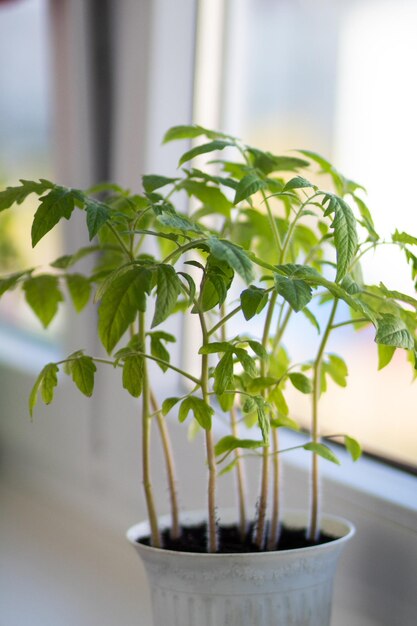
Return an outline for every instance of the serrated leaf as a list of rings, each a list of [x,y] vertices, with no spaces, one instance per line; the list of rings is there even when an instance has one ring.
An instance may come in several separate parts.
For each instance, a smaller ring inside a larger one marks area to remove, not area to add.
[[[289,412],[289,409],[283,393],[279,387],[275,385],[275,388],[269,393],[268,397],[268,401],[274,404],[280,415],[281,416],[287,416]]]
[[[412,236],[405,232],[399,232],[397,229],[393,235],[392,234],[392,239],[394,242],[413,245],[417,245],[417,237]]]
[[[359,286],[349,274],[347,274],[343,279],[341,282],[341,287],[346,290],[345,291],[351,295],[355,295],[361,291]]]
[[[276,428],[282,428],[280,427],[287,428],[297,431],[297,432],[300,431],[300,427],[295,420],[292,419],[286,415],[280,415],[279,417],[272,420],[271,425]]]
[[[222,357],[218,363],[214,370],[214,381],[213,388],[214,392],[218,395],[222,395],[226,390],[232,387],[234,379],[233,374],[233,355],[231,351],[227,351]]]
[[[181,290],[181,283],[174,268],[170,265],[162,264],[157,267],[157,284],[155,310],[153,319],[151,324],[152,328],[160,324],[170,315],[174,308]]]
[[[44,274],[25,280],[23,287],[26,301],[39,319],[46,329],[57,313],[59,303],[64,300],[59,287],[59,282],[56,276]]]
[[[309,442],[303,446],[304,449],[312,452],[327,460],[332,462],[340,466],[340,461],[330,448],[324,444],[320,443]]]
[[[227,435],[219,440],[215,446],[215,455],[219,456],[232,451],[240,448],[245,449],[256,449],[265,445],[263,441],[259,440],[245,439],[240,439],[236,437],[231,435]]]
[[[80,312],[87,304],[90,298],[91,292],[91,283],[86,277],[80,274],[66,274],[65,278],[72,301],[77,312]]]
[[[345,435],[344,438],[345,447],[351,456],[353,461],[356,461],[361,457],[362,453],[361,447],[357,440],[349,436]]]
[[[391,314],[385,314],[377,320],[377,330],[375,338],[375,342],[379,344],[412,350],[414,349],[414,340],[404,321],[402,319]]]
[[[232,350],[231,345],[227,342],[211,342],[200,347],[198,354],[212,354],[222,352],[228,352]]]
[[[297,372],[291,372],[288,376],[291,382],[295,388],[305,394],[312,393],[313,389],[312,381],[308,377],[301,373]]]
[[[304,308],[312,298],[312,289],[307,283],[302,280],[296,279],[292,279],[276,274],[274,277],[276,291],[288,302],[293,310],[297,312]]]
[[[98,329],[100,340],[107,351],[111,352],[129,326],[135,319],[138,312],[144,312],[146,308],[146,294],[150,291],[152,275],[149,269],[138,267],[133,267],[115,278],[104,293],[98,311],[99,318]]]
[[[270,422],[269,417],[266,410],[267,406],[265,400],[260,396],[254,397],[256,405],[258,424],[260,428],[265,445],[269,445]]]
[[[334,240],[337,256],[337,269],[336,282],[340,282],[349,270],[351,262],[356,254],[358,243],[358,239],[356,227],[356,220],[351,208],[342,198],[334,197],[335,202],[334,209],[334,218],[331,225],[334,231]]]
[[[0,297],[6,292],[14,288],[22,277],[26,275],[31,273],[31,270],[28,271],[18,272],[10,275],[5,278],[0,279]]]
[[[86,219],[89,236],[90,242],[106,222],[110,219],[111,211],[109,207],[102,202],[89,198],[85,197],[84,202],[86,213]]]
[[[163,140],[163,144],[174,140],[187,139],[192,139],[202,135],[209,137],[224,136],[218,132],[209,130],[201,126],[197,125],[178,125],[170,128],[165,134]]]
[[[246,320],[249,320],[257,314],[261,312],[267,303],[268,299],[268,295],[265,290],[251,284],[247,289],[243,290],[240,295],[241,305],[243,314]]]
[[[57,374],[59,370],[58,366],[54,363],[49,363],[42,369],[43,375],[41,381],[40,389],[42,398],[45,404],[49,404],[52,402],[54,394],[54,390],[58,383]]]
[[[310,322],[316,329],[319,334],[321,330],[320,327],[319,323],[317,319],[308,307],[304,307],[301,311],[301,312]]]
[[[186,281],[188,285],[188,301],[189,305],[192,305],[194,301],[196,293],[196,286],[194,281],[192,277],[187,273],[179,271],[177,276],[182,276]]]
[[[131,355],[125,357],[123,365],[122,382],[125,389],[134,397],[139,397],[142,393],[143,388],[144,366],[144,357],[141,355]]]
[[[256,363],[254,359],[250,356],[244,348],[233,347],[233,351],[241,364],[245,372],[252,378],[256,377],[257,373]]]
[[[180,159],[178,165],[179,167],[185,163],[191,160],[200,155],[210,153],[214,151],[222,150],[227,147],[235,145],[232,142],[224,140],[217,139],[207,143],[196,146],[184,153]]]
[[[39,182],[23,180],[20,181],[21,185],[14,187],[8,187],[4,190],[0,192],[0,212],[11,207],[14,204],[21,204],[31,193],[35,193],[39,195],[43,194],[46,191],[54,187],[54,184],[42,178]]]
[[[395,352],[396,348],[393,346],[389,346],[381,344],[377,344],[378,354],[378,370],[380,370],[387,366],[391,361]]]
[[[184,232],[188,232],[203,233],[204,229],[198,224],[186,216],[175,213],[163,213],[157,217],[158,221],[163,225],[168,227],[177,229]]]
[[[94,388],[94,376],[97,369],[92,357],[82,355],[67,362],[66,372],[70,374],[77,387],[82,393],[88,397],[92,396]]]
[[[217,259],[225,262],[245,280],[249,284],[254,277],[254,273],[252,263],[244,250],[238,246],[226,240],[210,237],[207,242],[209,246],[212,255]]]
[[[346,387],[347,385],[346,377],[348,376],[348,369],[343,359],[337,355],[333,354],[328,354],[328,360],[325,364],[325,370],[331,377],[335,383],[342,387]]]
[[[165,417],[170,411],[181,399],[180,397],[169,397],[164,400],[162,404],[162,413]]]
[[[176,182],[178,178],[167,177],[159,175],[144,175],[142,178],[142,183],[144,188],[147,193],[150,193],[169,184]]]
[[[151,355],[168,363],[170,362],[170,354],[166,347],[163,344],[159,336],[150,332],[151,342]],[[168,368],[168,366],[158,362],[159,367],[165,372]]]
[[[249,173],[240,180],[238,186],[237,186],[233,204],[236,205],[240,202],[246,199],[260,190],[266,188],[267,185],[266,182],[255,173]]]
[[[283,189],[283,193],[284,192],[296,189],[307,188],[312,188],[316,189],[318,188],[306,179],[302,177],[298,176],[296,176],[290,180],[286,183]]]
[[[182,401],[179,411],[179,421],[183,423],[191,410],[196,420],[201,427],[206,430],[211,430],[212,417],[215,411],[203,399],[193,396],[189,396]]]
[[[72,190],[62,187],[54,187],[49,193],[41,198],[39,206],[35,214],[31,230],[32,248],[63,218],[70,219],[74,206],[74,196]]]

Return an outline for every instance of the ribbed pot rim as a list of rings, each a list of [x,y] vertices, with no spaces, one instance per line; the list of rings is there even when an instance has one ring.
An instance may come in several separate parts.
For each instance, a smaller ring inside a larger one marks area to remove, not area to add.
[[[290,555],[299,556],[328,551],[340,546],[350,540],[355,533],[355,526],[348,520],[339,516],[328,514],[320,515],[321,523],[321,529],[330,534],[334,534],[336,538],[328,542],[314,546],[282,550],[258,552],[218,553],[186,552],[161,548],[157,548],[138,542],[139,539],[150,535],[150,526],[147,520],[138,523],[129,528],[126,534],[127,540],[144,554],[158,553],[187,558],[226,559],[231,557],[245,559],[249,557],[254,559],[273,558],[279,555],[286,556]],[[289,510],[284,516],[283,522],[296,528],[305,528],[308,517],[308,513],[304,510]],[[204,509],[180,513],[180,522],[195,523],[201,522],[207,519],[207,513]],[[231,523],[236,522],[236,509],[219,509],[219,517],[222,523]],[[171,515],[163,515],[158,518],[160,531],[170,527]],[[338,533],[335,528],[339,529]]]

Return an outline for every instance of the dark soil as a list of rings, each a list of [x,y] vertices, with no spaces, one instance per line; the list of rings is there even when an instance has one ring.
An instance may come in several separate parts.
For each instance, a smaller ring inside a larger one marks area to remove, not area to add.
[[[204,523],[197,526],[183,526],[181,537],[177,540],[172,540],[168,530],[163,531],[162,535],[163,547],[170,550],[186,552],[204,553],[207,552],[207,525]],[[236,553],[261,552],[253,542],[253,525],[249,530],[243,543],[237,525],[229,526],[225,526],[219,525],[218,529],[219,543],[219,553]],[[294,529],[283,526],[275,550],[285,550],[309,547],[326,543],[335,540],[334,536],[321,533],[317,541],[311,541],[306,538],[306,529]],[[150,538],[148,537],[137,542],[150,546]]]

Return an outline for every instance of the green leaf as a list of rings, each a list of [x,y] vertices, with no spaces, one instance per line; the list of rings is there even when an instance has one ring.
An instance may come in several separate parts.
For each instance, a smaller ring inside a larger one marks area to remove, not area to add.
[[[0,297],[5,293],[10,290],[14,288],[22,277],[30,274],[32,270],[27,271],[19,272],[10,275],[6,278],[0,279]]]
[[[56,186],[49,193],[41,198],[39,206],[35,214],[31,229],[32,247],[35,247],[38,242],[63,218],[70,219],[74,206],[74,192],[70,189]]]
[[[36,405],[39,390],[41,390],[42,399],[47,405],[53,400],[54,389],[57,385],[57,378],[58,366],[54,363],[48,363],[42,370],[38,376],[32,389],[29,398],[29,411],[32,418],[33,414],[33,411]]]
[[[79,249],[76,253],[69,255],[64,255],[60,257],[51,263],[50,262],[50,266],[59,269],[67,269],[86,256],[103,250],[102,246],[87,246]]]
[[[378,347],[378,370],[380,370],[387,366],[391,361],[395,352],[396,348],[393,346],[389,346],[381,344],[378,344],[377,349]]]
[[[39,182],[23,180],[20,181],[21,185],[14,187],[8,187],[4,190],[0,192],[0,212],[11,207],[14,204],[21,204],[31,193],[35,193],[39,195],[43,194],[45,191],[54,187],[54,184],[42,178]]]
[[[392,237],[392,239],[394,242],[413,245],[417,245],[417,237],[412,236],[407,233],[396,230]]]
[[[310,322],[316,329],[319,334],[320,334],[320,327],[319,323],[317,319],[308,307],[304,307],[301,312]]]
[[[334,202],[334,218],[331,225],[334,231],[334,241],[337,253],[337,269],[336,282],[340,282],[349,270],[351,262],[356,254],[358,243],[358,239],[356,227],[356,220],[352,210],[348,204],[341,198],[332,195]]]
[[[195,222],[186,216],[175,213],[163,213],[157,217],[158,221],[164,226],[177,229],[183,232],[188,232],[203,233],[204,229],[202,228]]]
[[[253,393],[257,393],[266,389],[279,383],[279,381],[277,378],[270,376],[262,376],[253,378],[246,383],[246,387],[249,392]]]
[[[203,399],[193,396],[189,396],[182,401],[179,411],[179,421],[182,422],[187,418],[189,412],[192,411],[196,420],[201,427],[206,430],[211,430],[212,417],[215,411]]]
[[[172,312],[176,304],[179,295],[181,291],[181,283],[174,268],[170,265],[164,264],[160,264],[157,269],[157,292],[154,316],[152,322],[152,328],[165,321]]]
[[[180,397],[169,397],[164,400],[162,404],[162,413],[165,417],[170,411],[181,399]]]
[[[251,154],[254,167],[261,170],[263,173],[267,175],[275,171],[291,171],[310,166],[309,162],[296,157],[280,156],[276,156],[270,153],[253,148],[248,148],[248,152]]]
[[[296,421],[285,415],[280,415],[277,419],[273,419],[271,423],[273,427],[278,428],[288,428],[292,430],[299,431],[300,431],[300,427],[297,423]]]
[[[281,390],[278,386],[274,386],[276,387],[269,393],[268,397],[268,401],[274,404],[279,413],[281,417],[283,416],[287,416],[289,412],[288,406],[284,396]]]
[[[218,395],[222,395],[226,390],[233,386],[234,377],[233,376],[233,355],[231,351],[227,351],[222,357],[218,363],[214,371],[214,383],[213,388],[214,392]]]
[[[157,175],[144,175],[142,178],[142,183],[144,188],[147,193],[150,193],[169,184],[176,182],[179,178],[174,178]]]
[[[313,389],[313,386],[311,381],[308,377],[301,373],[295,372],[291,372],[288,376],[290,380],[294,387],[303,393],[306,394],[312,393]]]
[[[232,204],[220,190],[218,187],[207,185],[206,182],[200,182],[193,180],[187,179],[182,182],[181,187],[186,190],[189,196],[193,196],[203,203],[204,206],[209,208],[214,213],[220,213],[226,217],[230,217],[230,211]]]
[[[351,295],[355,295],[361,291],[359,286],[354,280],[350,274],[348,274],[342,279],[341,284],[342,288],[346,290],[345,291]]]
[[[377,320],[377,330],[375,338],[375,342],[379,344],[412,350],[414,349],[414,340],[405,323],[402,319],[391,314],[385,314]]]
[[[256,449],[265,445],[263,441],[248,439],[240,439],[232,435],[228,435],[220,439],[215,446],[215,455],[219,456],[232,451],[240,448],[245,449]]]
[[[67,362],[67,371],[71,376],[78,389],[85,395],[88,397],[92,396],[94,388],[94,377],[96,370],[96,366],[92,358],[81,354],[81,355],[76,358],[72,359]]]
[[[198,354],[212,354],[222,352],[229,352],[232,348],[228,342],[222,341],[224,342],[212,342],[204,345],[199,348]]]
[[[276,291],[288,302],[293,310],[297,312],[304,308],[312,298],[312,289],[307,283],[302,280],[289,278],[275,274],[274,278]]]
[[[254,359],[250,356],[244,348],[233,347],[233,351],[243,367],[245,372],[252,378],[256,377],[257,373],[256,363]]]
[[[89,280],[84,276],[80,274],[67,274],[65,277],[68,289],[72,299],[75,308],[78,313],[85,307],[88,302],[90,298],[91,292],[91,284]]]
[[[407,294],[403,294],[402,292],[387,289],[383,283],[380,283],[379,287],[383,293],[386,297],[401,301],[406,303],[417,309],[417,300]]]
[[[353,461],[357,461],[361,456],[362,452],[361,447],[357,440],[349,436],[345,435],[344,438],[345,447],[351,456]]]
[[[248,339],[247,342],[250,347],[257,356],[264,360],[268,359],[268,354],[266,350],[262,344],[260,342],[253,340]]]
[[[63,297],[59,287],[59,282],[56,276],[44,274],[25,280],[23,287],[26,301],[39,319],[46,329],[57,313],[59,302],[63,301]]]
[[[235,393],[226,392],[217,396],[217,399],[221,408],[223,412],[230,412],[233,407],[235,403]]]
[[[111,210],[107,205],[99,201],[86,197],[84,201],[85,202],[86,218],[90,242],[106,222],[110,220]]]
[[[254,277],[254,273],[251,261],[245,251],[238,246],[226,240],[220,239],[216,237],[210,237],[207,242],[209,246],[212,255],[217,259],[225,262],[245,280],[249,284]]]
[[[135,319],[138,312],[144,312],[146,308],[146,294],[150,292],[152,275],[149,269],[134,266],[115,278],[108,286],[103,296],[98,312],[99,317],[98,328],[100,340],[107,351],[111,352],[129,326]]]
[[[196,146],[188,151],[182,155],[179,162],[179,166],[193,159],[197,156],[219,150],[222,150],[227,147],[235,145],[231,141],[219,140],[215,140],[201,145]]]
[[[58,366],[54,363],[49,363],[42,369],[43,375],[41,382],[41,393],[42,399],[46,405],[52,402],[54,394],[54,388],[58,385],[57,374],[59,370]]]
[[[267,303],[268,301],[268,293],[264,290],[251,284],[247,289],[243,290],[240,295],[241,305],[243,314],[246,320],[249,320],[257,314],[260,313]]]
[[[250,173],[240,180],[238,186],[237,186],[233,204],[236,205],[240,202],[246,199],[260,190],[266,188],[267,185],[265,181],[259,177],[256,173]]]
[[[149,333],[151,340],[151,355],[168,363],[170,362],[170,354],[166,347],[163,344],[160,337],[155,333]],[[168,368],[168,366],[162,363],[158,363],[159,367],[165,372]]]
[[[122,383],[124,388],[134,397],[139,397],[142,393],[143,388],[144,366],[144,357],[141,355],[131,355],[125,357],[123,366]]]
[[[346,387],[347,385],[346,377],[348,376],[348,369],[344,360],[340,357],[334,354],[328,354],[328,360],[325,364],[325,370],[331,377],[335,383],[342,387]]]
[[[298,176],[296,176],[286,183],[283,189],[283,193],[284,192],[296,189],[305,188],[311,188],[316,189],[318,188],[306,179],[302,177]]]
[[[258,422],[262,435],[263,440],[266,446],[269,444],[270,422],[269,417],[266,411],[267,405],[264,399],[260,396],[257,396],[253,398],[256,403]]]
[[[201,126],[197,125],[179,125],[170,128],[165,134],[163,140],[163,144],[174,140],[187,139],[192,139],[202,135],[204,135],[210,138],[214,137],[223,136],[223,134],[218,132],[209,130]]]
[[[324,444],[320,443],[309,442],[303,446],[304,449],[312,452],[327,460],[332,462],[340,466],[340,461],[330,448]]]

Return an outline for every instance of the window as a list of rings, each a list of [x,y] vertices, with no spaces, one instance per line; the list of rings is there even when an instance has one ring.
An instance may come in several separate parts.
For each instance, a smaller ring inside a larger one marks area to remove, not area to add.
[[[412,32],[417,16],[417,1],[409,0],[400,4],[394,1],[304,2],[248,0],[243,3],[231,3],[228,18],[228,79],[226,83],[223,127],[238,133],[247,143],[258,144],[278,154],[296,148],[312,149],[331,159],[347,176],[364,184],[368,190],[368,202],[375,214],[377,229],[387,235],[398,229],[417,230],[417,222],[410,198],[410,187],[406,180],[413,180],[414,145],[417,134],[416,110],[417,86],[413,70],[417,53],[417,44]],[[369,452],[411,465],[417,466],[417,424],[415,420],[416,387],[411,385],[412,373],[403,353],[396,353],[393,363],[384,371],[377,373],[377,348],[362,340],[362,335],[340,330],[336,339],[349,347],[349,392],[333,387],[322,399],[322,421],[324,433],[348,432],[358,438]],[[371,279],[375,268],[383,269],[387,286],[394,275],[398,285],[398,268],[379,252],[365,264],[365,275]],[[304,356],[294,321],[291,354]],[[310,414],[308,399],[297,407],[298,417]],[[413,284],[401,276],[403,291],[414,292]],[[315,342],[313,332],[302,341]],[[392,427],[398,421],[402,428]]]

